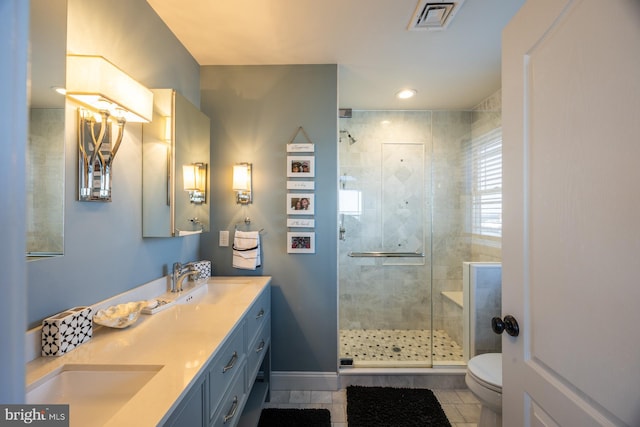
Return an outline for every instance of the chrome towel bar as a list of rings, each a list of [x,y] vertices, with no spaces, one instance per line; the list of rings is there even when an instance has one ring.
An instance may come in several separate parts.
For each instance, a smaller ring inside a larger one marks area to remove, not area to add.
[[[348,255],[350,257],[425,257],[424,252],[388,252],[372,251],[367,252],[349,252]]]

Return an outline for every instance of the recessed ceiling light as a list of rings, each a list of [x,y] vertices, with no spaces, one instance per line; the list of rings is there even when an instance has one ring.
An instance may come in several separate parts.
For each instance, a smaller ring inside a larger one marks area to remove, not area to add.
[[[413,89],[403,89],[396,94],[397,98],[402,99],[407,99],[411,98],[416,95],[417,91]]]

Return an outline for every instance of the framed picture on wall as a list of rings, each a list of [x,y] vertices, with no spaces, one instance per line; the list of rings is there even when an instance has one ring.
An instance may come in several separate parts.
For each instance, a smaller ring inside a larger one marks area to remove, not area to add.
[[[313,215],[315,203],[314,202],[314,194],[308,193],[287,193],[287,214],[294,215]]]
[[[315,232],[287,232],[287,253],[315,253]]]
[[[315,177],[314,164],[314,156],[287,156],[287,177]]]

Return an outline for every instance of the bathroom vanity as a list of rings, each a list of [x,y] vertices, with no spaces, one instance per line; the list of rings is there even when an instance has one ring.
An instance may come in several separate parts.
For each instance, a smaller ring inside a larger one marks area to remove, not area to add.
[[[113,426],[257,426],[262,405],[269,395],[270,365],[270,277],[211,277],[197,292],[166,309],[151,315],[142,315],[137,323],[125,329],[96,328],[92,339],[61,357],[40,357],[27,364],[27,402],[34,386],[62,373],[81,373],[94,375],[102,373],[105,381],[94,381],[78,385],[86,388],[87,394],[77,390],[71,392],[82,396],[84,403],[70,404],[70,426],[85,426],[100,420],[98,425]],[[135,390],[120,390],[130,392],[130,398],[108,409],[104,403],[112,399],[100,396],[102,388],[109,389],[113,377],[137,375],[136,371],[145,373]],[[87,401],[87,395],[95,395],[95,401]],[[83,413],[84,407],[92,409]],[[42,403],[64,403],[51,401]]]

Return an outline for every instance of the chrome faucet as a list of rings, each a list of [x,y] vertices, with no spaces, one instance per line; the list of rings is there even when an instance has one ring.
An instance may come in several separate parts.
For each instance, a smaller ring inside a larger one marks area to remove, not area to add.
[[[188,276],[195,280],[199,272],[193,264],[189,263],[183,266],[180,262],[173,263],[173,268],[171,284],[171,292],[181,292],[183,289],[183,285],[184,279]]]

